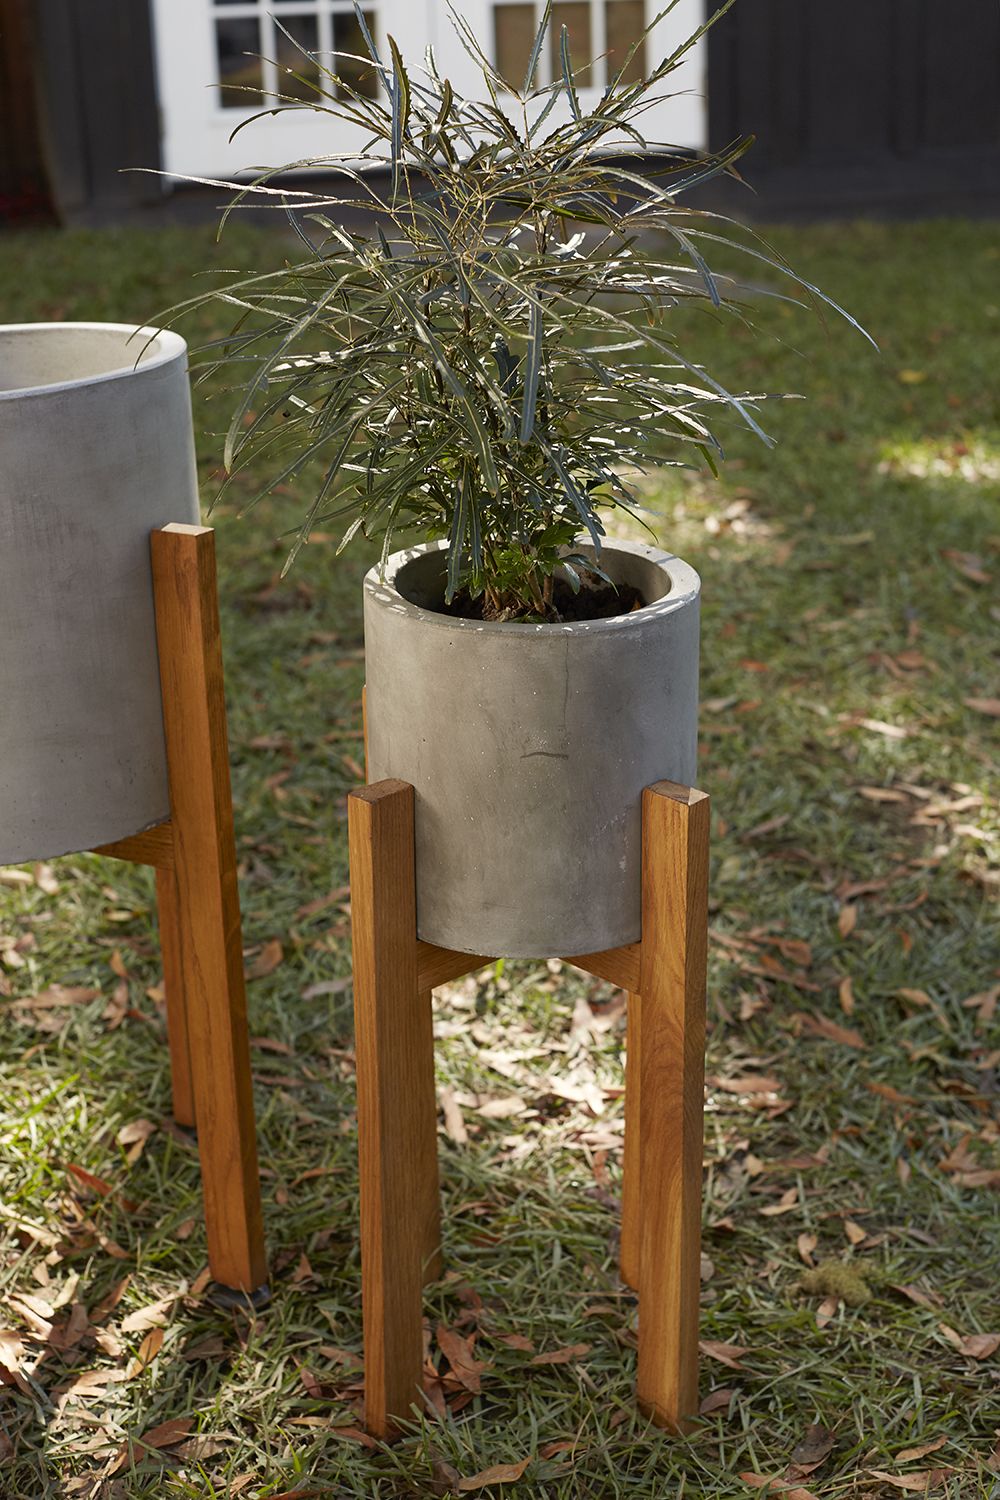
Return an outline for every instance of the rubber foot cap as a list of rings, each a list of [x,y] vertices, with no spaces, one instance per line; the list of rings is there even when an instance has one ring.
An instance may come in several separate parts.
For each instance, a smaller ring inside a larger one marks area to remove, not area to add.
[[[240,1310],[246,1312],[260,1312],[269,1305],[271,1298],[269,1287],[266,1283],[249,1293],[214,1282],[206,1290],[206,1300],[212,1305],[223,1310]]]

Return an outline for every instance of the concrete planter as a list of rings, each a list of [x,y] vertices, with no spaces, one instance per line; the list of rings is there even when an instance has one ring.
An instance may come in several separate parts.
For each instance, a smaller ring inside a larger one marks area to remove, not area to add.
[[[634,613],[605,620],[558,625],[488,624],[451,618],[432,610],[444,591],[444,542],[393,555],[383,578],[373,569],[364,580],[369,774],[371,781],[396,776],[416,788],[416,846],[419,936],[427,942],[466,952],[515,957],[567,956],[635,942],[640,938],[641,791],[660,778],[693,785],[696,761],[700,581],[680,559],[643,544],[614,541],[602,550],[602,566],[616,582],[633,584],[650,603]]]
[[[196,523],[199,517],[186,347],[177,334],[158,332],[135,367],[150,332],[120,325],[50,324],[0,327],[0,864],[50,856],[124,838],[167,817],[169,809],[149,554],[149,531],[170,521]]]

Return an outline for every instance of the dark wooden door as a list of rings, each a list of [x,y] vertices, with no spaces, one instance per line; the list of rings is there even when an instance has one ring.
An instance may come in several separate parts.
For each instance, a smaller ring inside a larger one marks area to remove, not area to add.
[[[39,128],[28,26],[27,0],[0,0],[0,224],[43,218],[51,212],[49,193]]]
[[[761,195],[756,206],[742,193],[740,205],[756,214],[837,211],[995,211],[1000,201],[1000,0],[739,0],[713,30],[710,41],[709,96],[711,142],[716,148],[747,132],[758,138],[741,169]]]

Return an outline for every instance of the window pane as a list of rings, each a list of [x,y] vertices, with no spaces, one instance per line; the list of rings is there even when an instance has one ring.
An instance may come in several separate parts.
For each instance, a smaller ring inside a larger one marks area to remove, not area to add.
[[[217,19],[215,25],[221,103],[223,107],[250,110],[260,103],[262,81],[259,24],[255,18]]]
[[[589,86],[593,83],[592,72],[589,67],[593,60],[593,51],[591,33],[591,9],[589,0],[573,0],[573,3],[557,3],[553,5],[551,29],[551,64],[553,81],[562,77],[561,46],[562,26],[567,27],[571,65],[580,86]]]
[[[645,0],[605,0],[606,37],[608,54],[607,67],[609,81],[614,76],[625,60],[629,50],[645,29]],[[644,40],[625,70],[622,82],[629,83],[640,81],[646,74],[646,44]]]
[[[494,56],[496,69],[514,91],[521,91],[536,32],[535,4],[518,3],[514,4],[494,5]]]
[[[339,53],[352,53],[353,57],[336,57],[333,61],[333,69],[346,84],[364,97],[377,98],[379,90],[378,77],[373,64],[367,62],[368,52],[361,28],[354,13],[335,13],[333,17],[334,50]],[[374,38],[376,23],[375,12],[365,9],[362,13],[370,33]],[[346,96],[346,90],[337,90],[339,96]]]
[[[303,79],[319,81],[319,70],[317,64],[302,53],[284,33],[275,28],[277,59],[279,69],[278,92],[285,97],[316,102],[320,97]],[[280,15],[276,18],[299,45],[314,53],[319,49],[318,21],[315,15]]]

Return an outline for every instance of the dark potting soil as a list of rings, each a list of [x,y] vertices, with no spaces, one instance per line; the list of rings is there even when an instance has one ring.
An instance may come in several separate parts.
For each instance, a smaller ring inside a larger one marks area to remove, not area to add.
[[[627,614],[644,607],[645,601],[637,589],[625,584],[616,586],[596,577],[583,575],[579,591],[575,592],[565,579],[556,579],[553,591],[553,608],[545,623],[561,623],[596,620]],[[511,623],[523,622],[524,617],[487,614],[485,594],[471,599],[467,590],[461,590],[450,605],[441,605],[441,612],[464,619],[494,621],[505,619]],[[530,621],[537,624],[538,616],[530,616]]]

